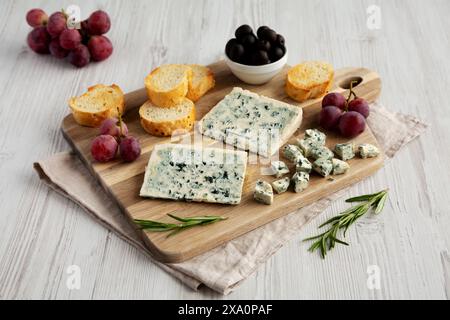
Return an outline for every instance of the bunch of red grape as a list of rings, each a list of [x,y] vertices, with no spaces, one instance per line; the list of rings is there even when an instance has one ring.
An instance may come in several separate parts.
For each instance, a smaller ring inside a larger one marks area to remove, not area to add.
[[[354,137],[362,133],[365,129],[366,122],[365,120],[369,115],[370,111],[369,106],[366,100],[357,97],[353,90],[351,84],[350,93],[347,99],[341,94],[333,92],[325,95],[322,101],[322,109],[319,115],[319,124],[324,128],[330,130],[337,130],[345,137]]]
[[[140,156],[141,152],[140,144],[135,137],[128,135],[128,129],[126,125],[122,120],[119,114],[119,119],[109,118],[103,121],[100,127],[100,135],[93,140],[91,146],[91,154],[96,161],[101,162],[107,162],[114,159],[119,151],[122,160],[126,162],[131,162],[135,160]]]
[[[103,35],[109,31],[111,24],[109,16],[106,12],[99,10],[92,13],[87,20],[80,22],[80,29],[68,28],[68,18],[64,11],[54,13],[49,16],[41,9],[32,9],[27,13],[26,18],[27,22],[33,29],[28,35],[27,40],[28,46],[35,52],[39,54],[50,54],[59,59],[68,58],[69,62],[76,67],[84,67],[91,61],[102,61],[108,58],[113,52],[113,47],[111,42],[107,37]]]

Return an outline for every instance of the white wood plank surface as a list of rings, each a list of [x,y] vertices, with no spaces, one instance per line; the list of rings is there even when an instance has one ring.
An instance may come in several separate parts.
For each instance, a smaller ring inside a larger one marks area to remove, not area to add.
[[[450,200],[449,194],[450,170],[449,160],[450,110],[448,98],[448,85],[450,46],[450,1],[413,1],[188,1],[10,1],[0,2],[0,162],[0,299],[128,298],[149,299],[223,299],[340,299],[386,299],[399,298],[448,299],[450,294]],[[351,189],[348,196],[390,188],[390,199],[382,215],[363,219],[349,233],[350,248],[339,247],[324,261],[314,254],[308,253],[302,239],[315,232],[320,222],[346,207],[341,200],[336,202],[321,216],[306,227],[231,295],[223,297],[208,290],[193,291],[152,264],[136,250],[96,223],[71,202],[61,197],[41,183],[32,169],[32,162],[68,148],[59,130],[60,122],[68,111],[66,104],[68,97],[81,93],[91,84],[117,82],[126,92],[142,86],[144,77],[153,67],[166,62],[211,63],[220,58],[225,42],[232,34],[235,27],[243,23],[271,26],[286,37],[290,53],[289,64],[310,59],[328,60],[337,68],[347,66],[364,66],[378,71],[383,79],[382,102],[394,110],[419,116],[430,124],[428,131],[402,151],[376,175]],[[31,7],[40,7],[50,13],[70,4],[80,5],[83,18],[98,7],[107,10],[114,21],[109,36],[113,41],[115,52],[109,60],[78,70],[56,59],[36,55],[27,48],[25,39],[29,29],[23,17]],[[381,8],[381,30],[368,30],[366,8],[374,4]],[[69,265],[80,265],[82,277],[80,290],[69,290],[66,285]],[[380,266],[381,290],[369,290],[367,286],[367,268],[371,265]]]

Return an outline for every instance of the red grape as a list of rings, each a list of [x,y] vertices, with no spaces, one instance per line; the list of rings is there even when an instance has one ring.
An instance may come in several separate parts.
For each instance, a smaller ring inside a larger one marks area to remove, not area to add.
[[[131,162],[137,159],[141,153],[141,149],[139,143],[137,139],[131,136],[130,136],[123,138],[120,143],[120,154],[122,158],[125,162]]]
[[[319,123],[323,128],[331,130],[332,129],[336,128],[342,115],[343,111],[339,108],[335,106],[325,106],[321,111],[319,115]]]
[[[118,144],[115,138],[109,135],[100,135],[93,140],[91,146],[91,154],[96,161],[101,162],[106,162],[111,160],[115,158],[118,148]]]
[[[88,19],[88,25],[89,33],[92,35],[101,35],[106,33],[109,31],[111,24],[110,19],[107,13],[101,10],[100,10],[93,12]]]
[[[112,44],[108,38],[104,36],[93,36],[89,41],[88,43],[88,47],[91,54],[93,60],[96,61],[101,61],[106,59],[111,55],[113,51],[113,47]]]
[[[80,34],[78,30],[74,29],[66,29],[60,34],[59,41],[61,47],[65,49],[70,50],[77,48],[80,44],[82,39]]]
[[[349,102],[348,106],[348,110],[357,112],[361,114],[366,118],[369,116],[370,112],[370,110],[369,105],[365,99],[359,98],[357,98]]]
[[[79,45],[78,47],[73,50],[69,53],[69,62],[73,65],[80,68],[85,66],[89,63],[90,59],[90,54],[88,48],[84,45]]]
[[[48,19],[48,17],[46,13],[41,9],[32,9],[27,13],[26,18],[26,20],[29,25],[34,28],[38,27],[43,26],[45,25]]]
[[[105,120],[101,123],[100,130],[100,134],[103,135],[107,134],[116,137],[114,138],[118,138],[121,136],[120,132],[120,128],[118,124],[118,120],[115,118],[109,118]],[[123,121],[122,123],[122,135],[127,137],[128,133],[128,129],[125,123]]]
[[[339,129],[341,134],[345,137],[354,137],[362,133],[365,129],[365,119],[360,113],[353,111],[348,111],[342,115],[339,121]]]
[[[27,37],[27,42],[29,47],[35,52],[41,54],[48,54],[49,52],[49,46],[51,39],[51,38],[47,31],[45,27],[37,27],[30,32]]]
[[[345,97],[341,94],[339,93],[333,92],[326,95],[325,95],[322,101],[322,107],[331,106],[335,106],[341,109],[341,110],[345,110],[345,105],[346,101]]]
[[[59,39],[55,38],[50,43],[49,48],[51,55],[59,59],[62,59],[66,57],[69,53],[69,51],[65,49],[60,46]]]
[[[50,16],[47,23],[47,30],[48,32],[53,38],[59,36],[63,30],[67,29],[67,20],[65,15],[61,12],[56,12],[51,15]]]

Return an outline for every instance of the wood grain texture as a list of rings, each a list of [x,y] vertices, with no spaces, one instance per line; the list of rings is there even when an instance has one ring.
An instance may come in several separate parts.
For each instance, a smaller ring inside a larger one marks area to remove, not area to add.
[[[450,265],[448,255],[450,251],[450,200],[446,186],[450,182],[449,157],[450,114],[447,102],[450,47],[449,22],[450,2],[446,0],[421,1],[417,0],[375,1],[370,0],[202,1],[78,1],[83,18],[96,9],[106,9],[113,18],[113,26],[108,35],[114,43],[114,54],[109,60],[78,70],[58,60],[33,54],[26,46],[25,39],[29,29],[24,20],[25,11],[33,7],[43,7],[48,13],[75,2],[0,0],[0,10],[4,18],[0,20],[0,123],[0,276],[0,298],[69,299],[81,298],[200,299],[206,298],[221,299],[357,299],[448,299],[450,290]],[[231,295],[224,297],[207,290],[194,292],[152,264],[135,249],[94,222],[77,206],[53,192],[40,182],[31,168],[34,161],[69,148],[58,129],[62,120],[68,113],[67,98],[81,93],[92,83],[117,83],[127,92],[140,88],[147,71],[163,63],[211,63],[220,59],[224,43],[240,23],[271,26],[285,36],[289,49],[289,65],[303,60],[322,59],[331,62],[337,68],[348,66],[363,66],[378,72],[383,80],[382,102],[394,111],[413,114],[427,121],[431,126],[420,139],[413,142],[374,176],[352,187],[346,197],[390,187],[390,199],[381,215],[365,218],[346,235],[351,247],[339,247],[323,261],[317,255],[306,252],[307,245],[299,241],[314,233],[321,222],[347,207],[342,201],[337,201],[316,220],[305,226],[301,233],[261,267]],[[379,5],[382,23],[380,30],[369,30],[366,25],[368,6]],[[80,290],[69,290],[66,285],[69,265],[79,265],[82,277]],[[366,283],[369,265],[379,265],[381,275],[381,290],[368,290]],[[199,19],[185,19],[186,15]]]
[[[267,168],[269,159],[249,154],[249,162],[243,187],[241,204],[234,206],[203,203],[190,203],[158,199],[147,199],[138,196],[143,181],[146,165],[155,145],[170,142],[172,138],[161,138],[150,136],[141,128],[138,107],[147,100],[147,94],[141,89],[126,95],[127,103],[125,120],[129,129],[129,133],[139,139],[143,151],[139,160],[133,163],[124,163],[120,159],[107,163],[99,163],[93,160],[90,151],[90,143],[98,134],[98,128],[88,128],[78,125],[71,113],[63,120],[61,129],[69,143],[106,191],[126,213],[132,224],[134,219],[165,221],[168,213],[184,217],[215,214],[226,217],[227,220],[201,228],[192,228],[171,237],[163,233],[148,232],[140,231],[145,242],[155,257],[164,262],[180,262],[201,254],[299,208],[303,207],[374,174],[383,164],[383,156],[364,160],[356,158],[349,161],[351,168],[346,174],[333,177],[332,181],[312,173],[308,188],[302,192],[297,194],[290,191],[275,196],[273,205],[267,206],[256,202],[253,198],[253,192],[256,180],[261,179],[271,182],[277,178],[261,175],[262,168]],[[223,60],[209,66],[215,75],[216,86],[196,103],[196,119],[200,120],[206,114],[235,87],[244,87],[258,94],[297,105],[304,111],[303,123],[287,143],[295,143],[295,138],[302,138],[306,129],[318,127],[317,119],[321,108],[321,99],[312,99],[299,104],[286,96],[284,89],[286,74],[290,67],[286,66],[274,79],[264,85],[258,86],[246,85],[234,77]],[[373,102],[381,93],[381,80],[375,72],[361,68],[345,68],[335,71],[333,91],[341,92],[348,97],[349,81],[359,78],[361,82],[355,88],[356,95]],[[333,132],[327,132],[327,146],[332,150],[336,144],[352,141],[355,145],[367,143],[379,146],[371,131],[368,127],[363,134],[351,140],[341,137]],[[207,138],[202,141],[204,146],[225,147],[222,143]],[[183,138],[183,143],[195,142],[198,131],[193,130],[187,139]],[[281,154],[276,153],[271,159],[276,160]],[[291,175],[296,169],[290,164]]]

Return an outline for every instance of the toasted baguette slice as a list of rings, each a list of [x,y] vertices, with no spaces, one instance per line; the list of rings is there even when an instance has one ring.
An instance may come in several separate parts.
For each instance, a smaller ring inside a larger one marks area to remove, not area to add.
[[[71,108],[75,121],[79,124],[84,126],[95,127],[99,126],[102,121],[110,117],[118,117],[118,112],[117,108],[119,108],[120,113],[124,113],[124,95],[120,87],[114,84],[109,86],[99,84],[88,88],[88,91],[79,97],[72,97],[69,101],[69,107]]]
[[[164,108],[158,107],[148,101],[141,106],[139,112],[141,120],[141,124],[145,131],[146,131],[152,135],[159,136],[170,136],[177,130],[183,130],[190,131],[194,125],[195,119],[195,106],[193,102],[187,98],[183,98],[182,102],[169,108]]]
[[[285,89],[286,93],[293,99],[300,102],[310,99],[319,97],[325,94],[330,88],[332,84],[334,73],[333,67],[329,64],[325,62],[315,61],[309,61],[295,66],[288,71]]]
[[[197,65],[193,64],[194,65],[189,65],[192,70],[192,78],[189,84],[189,89],[186,97],[194,102],[201,98],[207,91],[214,87],[215,83],[214,75],[212,71],[207,67],[201,65]]]
[[[174,64],[170,64],[166,65],[162,65],[151,72],[145,79],[145,85],[149,98],[154,105],[167,108],[179,104],[186,96],[192,76],[192,70],[188,65]]]

